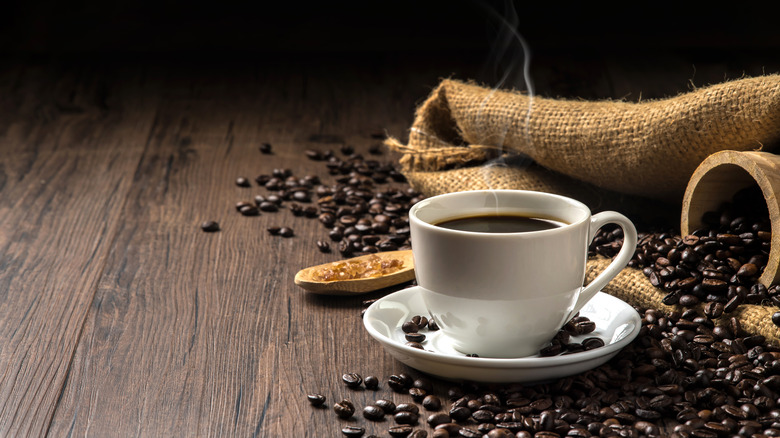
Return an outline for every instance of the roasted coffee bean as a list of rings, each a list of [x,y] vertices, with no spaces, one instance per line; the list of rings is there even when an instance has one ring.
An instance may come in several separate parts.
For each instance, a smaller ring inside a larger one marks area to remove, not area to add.
[[[426,335],[425,335],[421,333],[413,332],[415,333],[406,333],[405,335],[405,339],[410,342],[421,343],[426,340]]]
[[[345,419],[349,418],[353,415],[355,411],[355,407],[349,400],[343,399],[343,400],[333,405],[333,410],[340,418]]]
[[[220,230],[220,228],[219,224],[215,221],[206,221],[201,223],[201,229],[205,232],[215,232]]]
[[[249,204],[240,207],[239,211],[242,215],[247,216],[258,216],[260,213],[259,209],[256,206]]]
[[[272,235],[276,235],[280,234],[281,228],[282,227],[276,226],[270,226],[267,228],[267,232]]]
[[[325,396],[321,394],[309,394],[307,397],[309,401],[312,406],[322,406],[326,400]]]
[[[467,407],[461,406],[459,407],[453,407],[449,412],[449,416],[455,421],[464,421],[471,417],[471,410]]]
[[[477,430],[474,430],[467,427],[464,427],[460,429],[458,437],[459,436],[465,438],[482,438],[483,434]]]
[[[384,412],[384,413],[388,415],[396,413],[396,407],[395,403],[389,400],[385,399],[380,399],[375,401],[374,405],[380,407]]]
[[[364,377],[364,383],[363,381],[364,386],[368,389],[377,389],[379,384],[379,379],[375,376],[371,375]]]
[[[288,227],[281,227],[279,230],[278,234],[283,237],[287,238],[295,236],[294,235],[294,231],[292,228]]]
[[[356,373],[346,373],[342,375],[342,382],[348,387],[353,389],[358,387],[362,384],[363,380],[361,376]]]
[[[315,243],[318,248],[320,252],[327,253],[331,252],[331,249],[329,243],[325,241],[319,240]]]
[[[364,428],[360,426],[344,426],[342,429],[342,433],[344,436],[351,437],[362,437],[365,433],[365,428]]]
[[[443,406],[439,397],[435,395],[428,395],[423,399],[422,404],[425,409],[429,411],[438,411]]]
[[[411,397],[415,402],[420,403],[421,403],[426,396],[427,396],[427,392],[423,389],[414,387],[411,387],[408,392]]]
[[[413,425],[418,423],[418,414],[413,412],[407,411],[398,411],[394,416],[394,421],[399,424]]]
[[[414,429],[408,425],[396,425],[398,426],[393,426],[388,429],[388,433],[389,433],[391,437],[401,437],[399,438],[408,437],[412,433]]]
[[[590,337],[583,340],[582,344],[585,349],[586,350],[590,350],[596,348],[602,347],[606,344],[605,343],[601,338],[597,337]]]
[[[419,331],[419,328],[417,324],[412,321],[407,321],[402,324],[402,329],[404,333],[415,333]]]
[[[266,142],[267,143],[262,143],[259,147],[259,151],[264,154],[271,154],[272,152],[272,146],[271,144]]]
[[[421,429],[415,429],[409,436],[409,438],[427,438],[429,433],[425,430]]]
[[[251,185],[248,179],[244,177],[238,177],[235,182],[236,185],[240,187],[250,187]]]
[[[377,406],[373,405],[369,405],[364,407],[363,412],[363,416],[367,419],[374,421],[377,421],[383,419],[385,415],[385,413],[383,409]]]
[[[265,200],[257,204],[257,206],[259,210],[266,212],[277,212],[278,210],[278,204],[275,203],[267,200]]]
[[[411,387],[411,383],[407,383],[401,376],[397,375],[392,375],[388,377],[388,386],[392,389],[397,392],[401,392],[402,393],[407,391]]]
[[[401,403],[396,406],[395,413],[402,412],[408,412],[416,414],[419,414],[419,408],[416,404],[408,403]]]

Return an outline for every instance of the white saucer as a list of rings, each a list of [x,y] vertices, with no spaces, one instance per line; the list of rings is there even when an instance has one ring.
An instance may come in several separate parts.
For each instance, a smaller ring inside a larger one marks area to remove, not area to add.
[[[579,341],[586,337],[598,336],[605,341],[605,346],[582,352],[552,357],[531,356],[512,359],[468,357],[454,349],[450,340],[439,331],[421,330],[427,337],[423,344],[425,350],[407,346],[401,325],[416,315],[428,315],[418,287],[410,287],[383,297],[372,304],[364,313],[363,322],[370,335],[380,342],[388,353],[403,363],[420,371],[449,380],[462,380],[480,382],[536,382],[573,375],[596,367],[603,364],[613,357],[636,337],[641,327],[640,315],[624,301],[599,291],[582,309],[579,313],[596,323],[596,331],[580,338],[572,337],[572,342]]]

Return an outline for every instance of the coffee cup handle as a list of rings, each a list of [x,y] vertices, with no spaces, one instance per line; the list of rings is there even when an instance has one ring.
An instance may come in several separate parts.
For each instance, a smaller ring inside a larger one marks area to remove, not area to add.
[[[614,223],[620,226],[623,231],[623,244],[618,254],[608,266],[596,278],[583,288],[574,307],[566,321],[572,317],[622,270],[632,258],[635,252],[637,243],[637,233],[635,227],[631,221],[622,214],[612,211],[606,211],[595,214],[591,218],[587,243],[591,243],[596,233],[600,228],[609,223]]]

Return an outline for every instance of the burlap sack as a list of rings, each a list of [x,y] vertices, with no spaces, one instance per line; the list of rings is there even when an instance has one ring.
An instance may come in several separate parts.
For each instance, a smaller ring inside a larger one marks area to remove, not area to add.
[[[387,146],[401,153],[402,171],[414,188],[428,196],[449,192],[491,188],[526,189],[561,194],[581,200],[595,211],[610,209],[625,213],[642,229],[638,222],[659,223],[649,217],[657,215],[663,223],[679,226],[679,209],[685,188],[696,167],[709,155],[722,150],[771,150],[780,138],[780,74],[730,81],[666,99],[636,103],[613,101],[592,102],[532,97],[513,91],[496,90],[454,80],[443,80],[419,108],[406,145],[393,138],[387,140]],[[681,307],[663,305],[664,291],[653,286],[640,270],[627,267],[603,290],[635,306],[670,311],[683,311]],[[771,344],[780,345],[780,331],[770,319],[776,308],[743,304],[734,312],[723,317],[721,323],[733,317],[737,319],[746,333],[763,335]],[[588,262],[587,282],[605,268],[610,261],[599,256]]]
[[[611,191],[679,203],[691,174],[702,160],[719,150],[770,150],[780,138],[780,74],[724,82],[665,99],[635,103],[619,101],[583,101],[531,97],[519,92],[493,89],[455,80],[443,80],[418,109],[406,146],[393,137],[386,141],[391,148],[402,153],[401,165],[413,186],[433,186],[439,176],[424,173],[467,167],[476,163],[483,163],[504,153],[520,153],[547,169]],[[447,191],[470,189],[470,183],[465,180]],[[515,175],[526,185],[530,176]]]

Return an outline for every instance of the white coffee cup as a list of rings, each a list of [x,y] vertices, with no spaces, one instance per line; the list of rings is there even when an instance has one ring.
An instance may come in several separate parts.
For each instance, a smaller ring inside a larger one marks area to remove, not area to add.
[[[635,251],[637,239],[635,227],[624,215],[610,211],[591,214],[590,208],[578,201],[562,196],[539,192],[516,190],[483,190],[451,193],[424,199],[410,209],[409,216],[416,277],[424,301],[431,316],[460,352],[484,357],[505,358],[522,357],[535,354],[554,337],[558,330],[627,265]],[[452,230],[436,225],[451,219],[499,214],[549,219],[559,224],[555,228],[538,231],[503,233]],[[583,288],[588,247],[598,229],[610,222],[623,228],[624,244],[611,264],[587,286]]]

